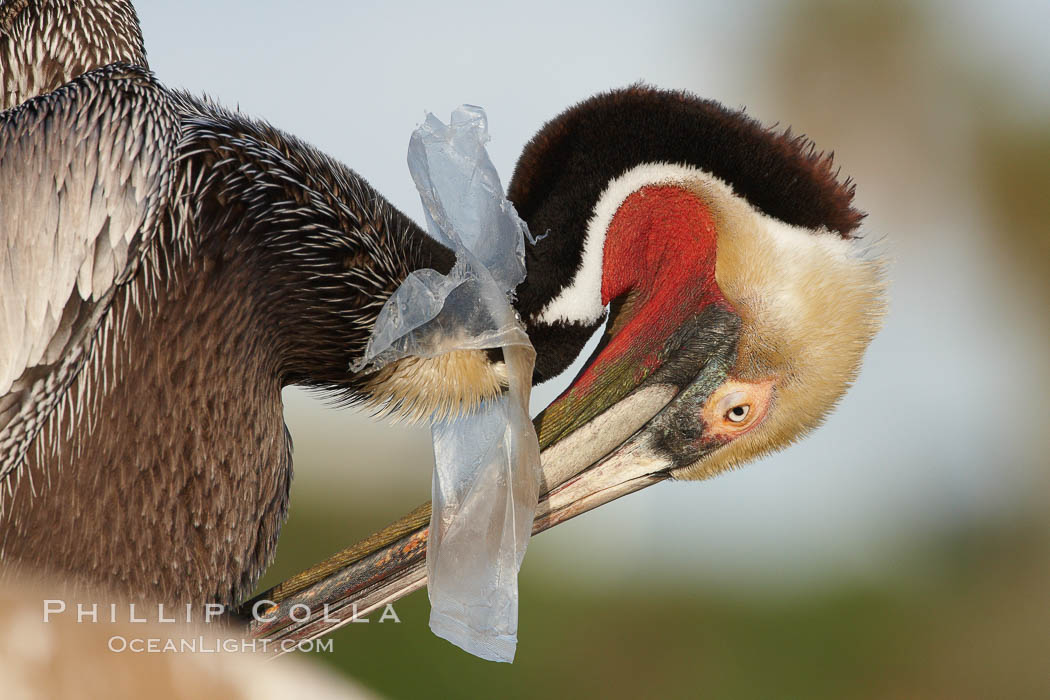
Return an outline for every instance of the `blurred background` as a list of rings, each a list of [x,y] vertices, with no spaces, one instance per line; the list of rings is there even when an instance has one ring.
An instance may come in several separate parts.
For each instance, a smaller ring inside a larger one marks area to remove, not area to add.
[[[1026,2],[677,2],[384,3],[138,0],[149,60],[160,80],[260,116],[344,161],[418,222],[422,212],[404,160],[409,136],[428,109],[443,119],[462,101],[484,106],[490,118],[490,153],[506,184],[523,144],[547,119],[596,92],[639,81],[693,92],[810,136],[855,180],[868,244],[891,261],[891,309],[857,383],[825,426],[793,449],[706,483],[662,484],[611,504],[534,539],[522,570],[518,659],[510,666],[480,662],[430,634],[424,592],[396,604],[401,623],[354,625],[336,634],[333,654],[321,658],[385,697],[499,696],[909,698],[1050,698],[1050,413],[1047,409],[1050,276],[1050,3]],[[291,515],[264,587],[359,539],[429,498],[431,458],[428,430],[372,422],[366,414],[328,408],[317,398],[289,389],[284,402],[296,449]],[[560,385],[536,390],[537,410],[556,395]]]

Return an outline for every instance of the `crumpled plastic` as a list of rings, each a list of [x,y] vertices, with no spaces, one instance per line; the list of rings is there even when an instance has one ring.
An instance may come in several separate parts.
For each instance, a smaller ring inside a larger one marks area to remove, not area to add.
[[[468,414],[432,422],[435,462],[432,515],[428,539],[427,562],[432,631],[474,655],[490,660],[512,662],[516,646],[518,589],[517,576],[531,532],[538,499],[540,476],[538,441],[528,411],[535,352],[509,299],[525,276],[524,244],[527,228],[505,196],[498,175],[484,147],[488,139],[486,113],[479,107],[464,105],[454,111],[448,127],[431,113],[410,138],[408,164],[423,203],[429,235],[456,252],[456,264],[447,276],[430,269],[412,272],[383,307],[363,359],[352,369],[379,368],[408,355],[432,357],[455,350],[502,348],[508,376],[508,391]]]

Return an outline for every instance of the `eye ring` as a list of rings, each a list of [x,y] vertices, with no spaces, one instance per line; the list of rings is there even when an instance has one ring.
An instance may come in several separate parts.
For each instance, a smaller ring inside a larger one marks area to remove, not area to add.
[[[750,412],[750,404],[740,404],[729,409],[725,414],[726,421],[727,420],[734,423],[741,423],[746,419]]]

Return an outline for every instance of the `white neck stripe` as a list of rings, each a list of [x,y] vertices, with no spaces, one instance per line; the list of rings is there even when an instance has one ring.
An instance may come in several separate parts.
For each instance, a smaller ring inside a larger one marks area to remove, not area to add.
[[[715,179],[713,175],[688,165],[658,162],[639,164],[612,180],[599,197],[595,205],[585,233],[580,265],[569,283],[533,319],[548,325],[558,321],[588,325],[598,322],[605,313],[601,298],[601,287],[603,275],[603,254],[606,234],[618,209],[631,194],[644,187],[657,184],[680,183],[696,178]]]

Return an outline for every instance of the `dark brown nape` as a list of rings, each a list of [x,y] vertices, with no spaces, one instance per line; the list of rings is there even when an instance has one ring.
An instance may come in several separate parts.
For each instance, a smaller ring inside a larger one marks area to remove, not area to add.
[[[731,110],[712,100],[701,99],[683,91],[665,91],[640,84],[601,94],[579,103],[546,124],[523,149],[509,187],[509,196],[526,222],[562,187],[568,176],[585,178],[576,192],[593,192],[592,203],[609,181],[634,165],[646,162],[684,163],[709,172],[725,181],[757,209],[788,224],[814,229],[825,228],[848,237],[859,225],[865,214],[851,206],[855,189],[849,177],[841,180],[833,164],[833,154],[820,152],[808,138],[766,128],[743,112]]]

